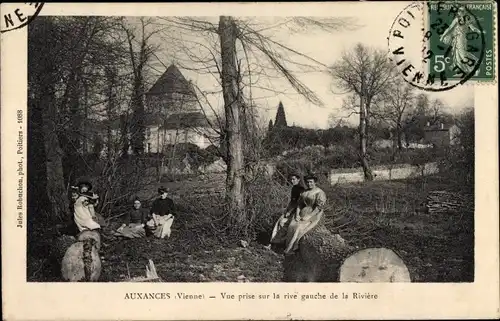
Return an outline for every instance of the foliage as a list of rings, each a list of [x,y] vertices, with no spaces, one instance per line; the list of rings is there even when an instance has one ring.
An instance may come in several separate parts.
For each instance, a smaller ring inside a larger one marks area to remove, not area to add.
[[[449,148],[448,155],[442,159],[442,169],[450,174],[453,179],[464,184],[462,186],[467,186],[474,187],[475,157],[475,120],[474,111],[472,108],[464,111],[457,117],[456,124],[459,130],[455,143]]]
[[[394,77],[394,65],[390,63],[384,51],[368,47],[358,42],[350,51],[343,53],[340,59],[331,66],[331,74],[334,82],[339,89],[346,91],[351,94],[345,102],[345,108],[355,114],[359,114],[359,125],[358,127],[360,148],[359,153],[360,160],[363,168],[365,179],[372,180],[373,178],[368,159],[367,147],[369,144],[369,131],[372,118],[372,108],[388,89]]]
[[[361,167],[361,164],[357,148],[353,146],[338,144],[325,149],[323,146],[311,146],[307,148],[292,151],[277,161],[276,166],[275,179],[283,183],[289,175],[296,172],[302,175],[309,173],[314,173],[326,181],[331,170],[334,169],[357,169]],[[401,164],[422,165],[426,163],[436,161],[446,157],[446,150],[437,148],[431,149],[405,149],[398,151],[391,148],[372,150],[369,154],[369,158],[371,166]]]
[[[280,100],[278,107],[274,124],[275,127],[279,129],[280,128],[287,127],[287,122],[284,108],[282,103]]]
[[[341,127],[330,128],[325,130],[317,130],[293,126],[291,127],[278,128],[274,127],[273,131],[269,132],[263,143],[265,150],[265,155],[269,157],[280,155],[284,152],[290,150],[303,148],[307,146],[321,145],[326,147],[339,144],[352,145],[354,142],[356,135],[356,130],[345,126]]]
[[[209,195],[199,198],[194,199],[190,197],[180,200],[182,206],[191,217],[196,219],[190,220],[189,226],[193,229],[196,224],[198,233],[203,230],[206,236],[212,238],[216,238],[225,243],[235,243],[241,239],[248,240],[254,240],[259,232],[269,232],[272,228],[276,220],[282,213],[288,201],[289,193],[289,188],[275,181],[269,179],[262,175],[257,175],[252,181],[248,182],[246,187],[247,199],[247,204],[244,215],[248,218],[247,224],[242,224],[236,225],[232,223],[230,212],[228,211],[229,205],[222,194],[214,195]]]

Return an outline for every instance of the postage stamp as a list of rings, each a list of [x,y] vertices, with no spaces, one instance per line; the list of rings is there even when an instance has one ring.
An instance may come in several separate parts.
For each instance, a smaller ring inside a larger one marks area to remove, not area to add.
[[[478,81],[482,82],[495,80],[495,36],[496,28],[495,15],[496,5],[491,1],[465,1],[447,2],[429,1],[428,10],[427,29],[435,31],[427,41],[429,49],[436,53],[429,61],[429,72],[446,72],[448,80],[461,81],[461,71],[471,71],[476,64],[478,67],[468,81]]]
[[[494,7],[491,3],[430,1],[428,2],[414,2],[401,11],[394,21],[389,33],[388,42],[390,59],[395,62],[400,73],[404,80],[413,86],[423,90],[436,92],[449,90],[463,84],[481,80],[495,80],[494,47],[494,41],[495,31],[493,23],[494,19]]]

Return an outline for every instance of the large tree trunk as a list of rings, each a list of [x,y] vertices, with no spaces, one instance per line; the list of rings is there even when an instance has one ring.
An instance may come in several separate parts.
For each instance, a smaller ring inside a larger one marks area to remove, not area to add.
[[[401,125],[398,125],[397,132],[397,139],[398,149],[401,150],[402,150],[403,146],[403,142],[402,137],[403,129],[402,131]]]
[[[63,152],[60,146],[58,137],[56,120],[58,116],[55,101],[54,85],[55,81],[47,80],[41,88],[42,96],[40,101],[44,126],[43,127],[45,141],[44,144],[46,156],[47,184],[47,195],[52,206],[51,210],[52,214],[55,218],[64,219],[68,217],[69,203],[64,182],[63,164],[62,162]]]
[[[238,77],[236,65],[236,48],[237,28],[235,22],[231,17],[221,16],[219,23],[219,34],[221,45],[222,71],[222,83],[225,108],[226,128],[227,156],[228,161],[227,165],[226,194],[230,205],[230,209],[233,214],[238,213],[235,221],[240,222],[245,220],[244,211],[244,191],[243,176],[244,172],[243,155],[243,145],[241,129],[241,103],[238,84]]]
[[[142,100],[143,96],[142,74],[142,70],[139,70],[136,77],[134,81],[134,86],[132,104],[133,111],[132,115],[131,132],[132,137],[131,142],[134,154],[136,155],[140,155],[144,153],[145,130],[144,117],[144,105]]]
[[[111,162],[114,153],[112,151],[114,150],[112,142],[112,124],[114,120],[115,103],[114,88],[116,75],[115,71],[111,67],[106,69],[106,74],[108,83],[107,94],[108,102],[106,108],[106,115],[108,120],[107,131],[106,136],[107,134],[107,140],[106,145],[108,162]]]
[[[364,175],[365,180],[369,181],[373,181],[373,175],[371,170],[369,166],[367,151],[367,120],[368,116],[366,113],[366,109],[365,100],[363,96],[364,95],[360,95],[360,122],[359,126],[360,146],[360,156],[363,169]]]
[[[43,128],[43,111],[36,98],[28,97],[28,135],[27,154],[29,162],[29,169],[27,172],[27,195],[28,213],[36,213],[37,210],[49,208],[50,204],[47,193],[47,176],[46,155],[44,146],[45,144],[45,138]],[[38,218],[36,215],[28,215],[28,223],[31,223]]]

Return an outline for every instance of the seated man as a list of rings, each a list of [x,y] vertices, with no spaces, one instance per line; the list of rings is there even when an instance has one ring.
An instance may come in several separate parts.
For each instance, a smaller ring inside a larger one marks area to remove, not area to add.
[[[155,200],[152,205],[150,213],[151,213],[152,219],[147,222],[147,228],[152,231],[155,236],[159,238],[170,237],[171,229],[170,229],[174,219],[173,213],[174,209],[174,204],[172,199],[168,198],[168,190],[161,186],[158,190],[160,197]]]
[[[125,216],[125,223],[120,226],[114,234],[116,236],[122,236],[128,238],[140,238],[146,236],[145,225],[147,220],[148,214],[147,210],[141,207],[141,202],[137,197],[134,201],[133,207]]]

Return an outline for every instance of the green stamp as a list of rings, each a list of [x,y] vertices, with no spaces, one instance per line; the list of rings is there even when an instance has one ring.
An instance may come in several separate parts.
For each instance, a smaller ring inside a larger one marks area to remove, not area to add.
[[[428,60],[428,73],[439,74],[448,80],[462,82],[471,80],[484,81],[495,80],[495,42],[495,4],[491,1],[479,1],[469,0],[467,1],[431,1],[427,3],[428,14],[427,25],[427,36],[423,38],[427,43],[425,47],[429,48],[432,53]]]

